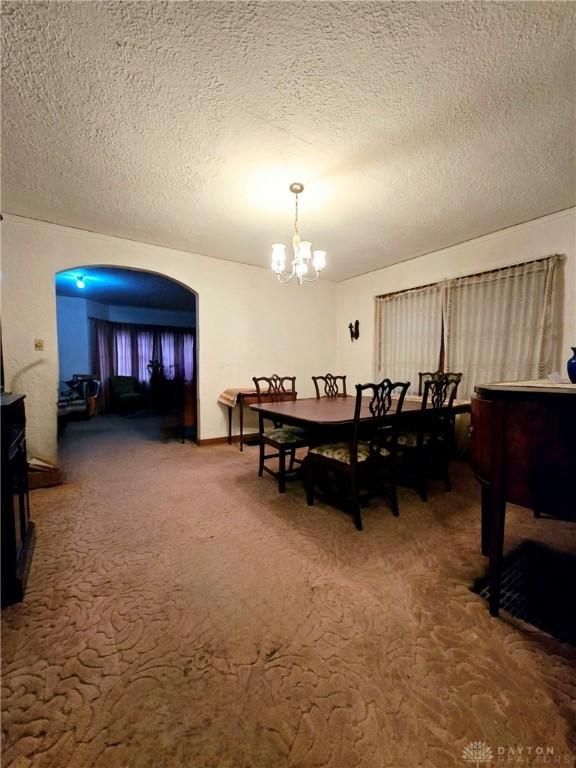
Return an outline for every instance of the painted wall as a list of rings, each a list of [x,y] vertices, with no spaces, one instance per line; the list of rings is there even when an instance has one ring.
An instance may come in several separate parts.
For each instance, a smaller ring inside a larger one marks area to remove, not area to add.
[[[85,299],[56,295],[56,301],[59,367],[59,381],[66,381],[75,373],[92,373],[90,318],[103,319],[117,322],[171,326],[191,328],[195,327],[195,312],[174,311],[152,308],[109,305]]]
[[[373,296],[555,253],[565,254],[562,306],[562,349],[567,360],[570,345],[576,342],[576,208],[395,265],[336,285],[322,280],[310,286],[279,285],[268,270],[6,215],[2,225],[3,297],[3,331],[7,388],[27,394],[29,449],[33,454],[56,460],[56,400],[58,365],[54,276],[57,271],[83,266],[109,265],[146,269],[169,276],[198,292],[199,352],[199,434],[202,439],[226,435],[227,410],[215,402],[220,390],[230,386],[250,386],[252,376],[273,373],[296,375],[300,396],[313,395],[311,374],[332,370],[347,374],[351,383],[373,378]],[[359,318],[362,332],[359,340],[351,344],[347,324]],[[34,352],[34,338],[45,340],[44,352]]]
[[[336,286],[322,279],[313,285],[279,284],[268,269],[244,265],[7,215],[2,223],[3,301],[3,331],[7,388],[27,395],[29,453],[53,460],[57,458],[56,421],[56,397],[58,382],[56,303],[54,277],[56,272],[81,266],[122,266],[154,271],[181,282],[198,293],[197,311],[199,340],[199,436],[203,439],[225,435],[227,430],[227,410],[215,402],[223,388],[251,386],[251,376],[275,373],[296,376],[299,393],[303,396],[314,394],[310,375],[334,369],[336,342]],[[34,351],[34,338],[44,338],[44,352]]]
[[[87,303],[85,299],[57,296],[56,300],[57,306],[57,324],[59,365],[60,369],[59,378],[63,381],[71,378],[74,373],[91,373],[89,324],[87,310]]]
[[[108,317],[109,321],[128,323],[161,325],[191,328],[195,327],[195,312],[175,311],[141,307],[136,307],[108,305]]]
[[[88,318],[92,318],[105,320],[109,320],[109,307],[106,305],[89,299],[86,300],[87,314]]]
[[[338,311],[337,365],[339,372],[347,375],[355,382],[372,380],[374,355],[374,296],[424,285],[446,279],[556,254],[565,254],[560,300],[562,305],[561,351],[559,365],[562,375],[566,376],[565,362],[570,355],[570,345],[576,344],[576,209],[570,209],[445,249],[438,251],[339,283],[337,287]],[[356,319],[360,320],[360,340],[351,342],[347,325]]]

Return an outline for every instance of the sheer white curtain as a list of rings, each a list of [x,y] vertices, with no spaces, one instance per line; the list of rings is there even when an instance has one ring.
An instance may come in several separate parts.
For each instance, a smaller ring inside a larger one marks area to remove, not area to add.
[[[457,397],[471,397],[475,385],[492,382],[543,378],[553,370],[557,345],[555,317],[554,292],[559,256],[552,257],[453,280],[447,283],[444,302],[445,352],[445,369],[464,373]]]
[[[394,381],[411,381],[410,392],[416,393],[418,388],[418,372],[423,371],[434,371],[438,369],[441,345],[442,325],[442,284],[435,285],[387,296],[375,297],[375,371],[376,381],[386,377]]]
[[[114,339],[115,362],[114,366],[116,374],[122,376],[132,376],[132,343],[130,331],[125,328],[119,328]]]
[[[136,337],[137,351],[137,374],[136,374],[140,382],[147,383],[149,379],[150,375],[147,367],[149,362],[153,359],[153,353],[154,335],[151,330],[141,328],[138,332]]]
[[[175,361],[176,357],[175,352],[175,339],[174,334],[169,331],[165,331],[160,334],[160,359],[164,367],[164,376],[169,379],[174,378],[175,372]]]
[[[194,334],[185,332],[183,338],[183,350],[182,354],[183,364],[183,373],[185,381],[192,381],[194,374]]]

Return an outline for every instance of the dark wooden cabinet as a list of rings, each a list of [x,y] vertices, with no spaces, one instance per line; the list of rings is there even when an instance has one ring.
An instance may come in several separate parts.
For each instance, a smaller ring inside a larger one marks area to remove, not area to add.
[[[1,600],[3,606],[22,600],[24,593],[33,545],[34,526],[30,519],[25,429],[24,395],[1,394],[1,471],[2,505],[1,516],[2,554],[1,577]]]
[[[472,467],[481,484],[482,494],[482,552],[490,557],[490,608],[492,615],[498,615],[501,565],[503,547],[506,501],[533,509],[537,516],[544,515],[576,520],[576,389],[572,386],[518,386],[495,384],[478,387],[471,406]]]

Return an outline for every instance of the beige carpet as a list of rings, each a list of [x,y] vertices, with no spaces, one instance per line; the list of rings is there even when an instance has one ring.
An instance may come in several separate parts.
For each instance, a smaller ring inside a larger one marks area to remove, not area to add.
[[[31,494],[38,536],[26,601],[3,611],[4,766],[50,768],[281,768],[285,766],[345,768],[447,768],[467,765],[461,753],[469,742],[485,741],[497,759],[498,749],[547,746],[565,762],[575,746],[576,651],[509,617],[490,619],[484,602],[467,588],[486,566],[479,552],[478,487],[466,466],[454,467],[454,491],[449,494],[433,483],[427,505],[410,490],[401,491],[398,520],[382,502],[364,510],[365,531],[357,533],[349,517],[327,506],[306,507],[302,488],[292,483],[285,497],[279,497],[272,477],[256,477],[256,449],[221,446],[202,448],[159,440],[156,422],[98,417],[88,423],[72,425],[66,435],[63,458],[68,484]],[[528,511],[511,509],[508,524],[508,546],[528,536],[576,551],[576,525],[534,520]]]

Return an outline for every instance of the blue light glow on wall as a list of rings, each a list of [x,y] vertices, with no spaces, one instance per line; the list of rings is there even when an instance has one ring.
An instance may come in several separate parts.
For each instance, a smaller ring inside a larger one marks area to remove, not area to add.
[[[81,290],[93,288],[97,288],[101,290],[105,288],[126,288],[130,286],[130,280],[122,274],[114,274],[113,270],[100,271],[96,270],[92,272],[84,269],[78,270],[61,272],[56,274],[56,289],[69,289],[75,287]],[[83,285],[78,284],[80,279],[83,283]]]
[[[184,311],[195,311],[195,296],[189,289],[177,282],[155,273],[114,267],[80,266],[56,274],[55,279],[56,293],[61,296],[80,297],[108,304],[127,305]]]

